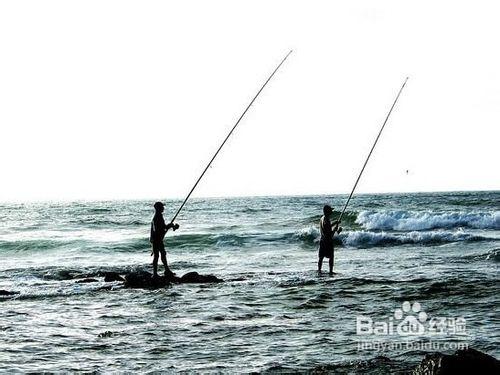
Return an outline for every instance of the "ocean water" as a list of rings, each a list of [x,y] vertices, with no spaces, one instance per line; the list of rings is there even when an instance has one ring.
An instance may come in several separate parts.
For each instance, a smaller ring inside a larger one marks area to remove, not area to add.
[[[178,285],[156,290],[124,289],[120,283],[105,283],[99,275],[105,271],[127,272],[136,269],[152,269],[148,238],[153,202],[142,201],[0,204],[0,289],[18,292],[15,296],[0,296],[0,370],[5,371],[121,371],[280,372],[322,370],[343,373],[381,373],[405,371],[417,364],[428,350],[418,344],[439,345],[439,351],[452,352],[459,345],[467,345],[499,357],[500,328],[499,305],[500,287],[498,270],[500,255],[500,192],[363,195],[355,196],[343,223],[343,231],[337,240],[334,275],[317,274],[318,223],[324,203],[333,204],[337,216],[347,196],[271,197],[191,200],[178,219],[180,230],[168,233],[165,241],[172,270],[180,275],[190,271],[215,275],[226,280],[221,284]],[[398,324],[398,312],[417,318],[426,331],[410,334],[357,332],[357,320]],[[431,335],[431,318],[447,318],[446,332]],[[166,221],[176,211],[180,201],[166,201]],[[84,277],[96,277],[99,282],[84,284],[75,282]],[[376,342],[394,345],[384,349]]]

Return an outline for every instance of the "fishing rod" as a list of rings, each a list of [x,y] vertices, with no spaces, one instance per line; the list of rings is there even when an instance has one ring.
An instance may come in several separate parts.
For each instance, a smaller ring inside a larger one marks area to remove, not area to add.
[[[183,208],[193,192],[219,153],[227,141],[230,137],[254,102],[263,90],[268,83],[292,52],[291,49],[270,75],[250,102],[246,108],[236,122],[222,143],[209,162],[191,189],[181,205],[172,219],[170,224],[174,224],[173,223]]]
[[[388,113],[378,134],[370,151],[358,176],[350,194],[347,200],[338,220],[338,225],[339,225],[349,203],[353,195],[359,181],[369,160],[376,145],[393,110],[400,96],[400,95],[408,80],[407,76],[399,91]]]

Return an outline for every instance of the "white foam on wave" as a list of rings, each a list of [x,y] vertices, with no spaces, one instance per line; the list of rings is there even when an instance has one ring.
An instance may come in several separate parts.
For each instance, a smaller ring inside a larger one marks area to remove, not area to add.
[[[409,244],[418,244],[422,245],[437,244],[466,241],[478,241],[491,239],[486,237],[467,232],[460,228],[455,230],[410,231],[408,232],[401,232],[369,231],[365,230],[355,231],[345,231],[335,237],[345,246],[358,248],[361,247],[384,246],[393,246]],[[294,234],[295,238],[311,244],[318,244],[320,236],[319,231],[316,227],[310,226],[301,229]]]
[[[372,232],[370,231],[354,231],[343,234],[340,237],[344,245],[352,247],[365,247],[389,245],[420,244],[422,245],[466,241],[474,241],[481,240],[486,238],[468,233],[460,229],[455,231],[414,231],[403,233]]]
[[[419,231],[440,228],[447,228],[466,227],[478,229],[500,229],[500,211],[488,212],[462,212],[434,213],[429,211],[417,212],[412,212],[401,210],[394,211],[364,211],[360,212],[355,222],[368,230],[386,230],[409,231]]]

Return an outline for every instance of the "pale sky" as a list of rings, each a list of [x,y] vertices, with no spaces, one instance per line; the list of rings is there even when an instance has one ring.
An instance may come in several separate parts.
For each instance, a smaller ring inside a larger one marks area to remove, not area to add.
[[[158,199],[184,197],[244,108],[288,50],[293,49],[293,54],[262,93],[195,192],[194,196],[220,196],[348,193],[404,77],[411,77],[359,184],[359,192],[499,190],[500,54],[498,47],[500,4],[496,1],[205,1],[63,1],[0,1],[0,158],[1,162],[0,201],[26,200],[154,198]]]

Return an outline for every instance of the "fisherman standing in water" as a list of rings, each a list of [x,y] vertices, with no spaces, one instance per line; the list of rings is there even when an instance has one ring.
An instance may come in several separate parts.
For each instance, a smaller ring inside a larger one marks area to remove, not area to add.
[[[333,239],[333,235],[342,231],[342,227],[339,227],[340,222],[336,220],[333,224],[329,221],[334,209],[329,205],[325,205],[323,209],[324,215],[320,218],[320,231],[321,235],[319,248],[318,273],[321,273],[323,260],[325,257],[329,259],[329,271],[330,275],[333,274],[334,254]]]
[[[153,260],[153,277],[159,277],[157,272],[159,255],[161,254],[161,260],[165,268],[165,275],[168,279],[175,275],[169,268],[167,263],[165,247],[164,246],[163,240],[166,233],[169,229],[177,230],[180,225],[171,223],[167,224],[166,225],[162,214],[164,210],[164,204],[161,202],[154,203],[155,213],[151,223],[150,240],[152,244],[152,249],[154,257]]]

